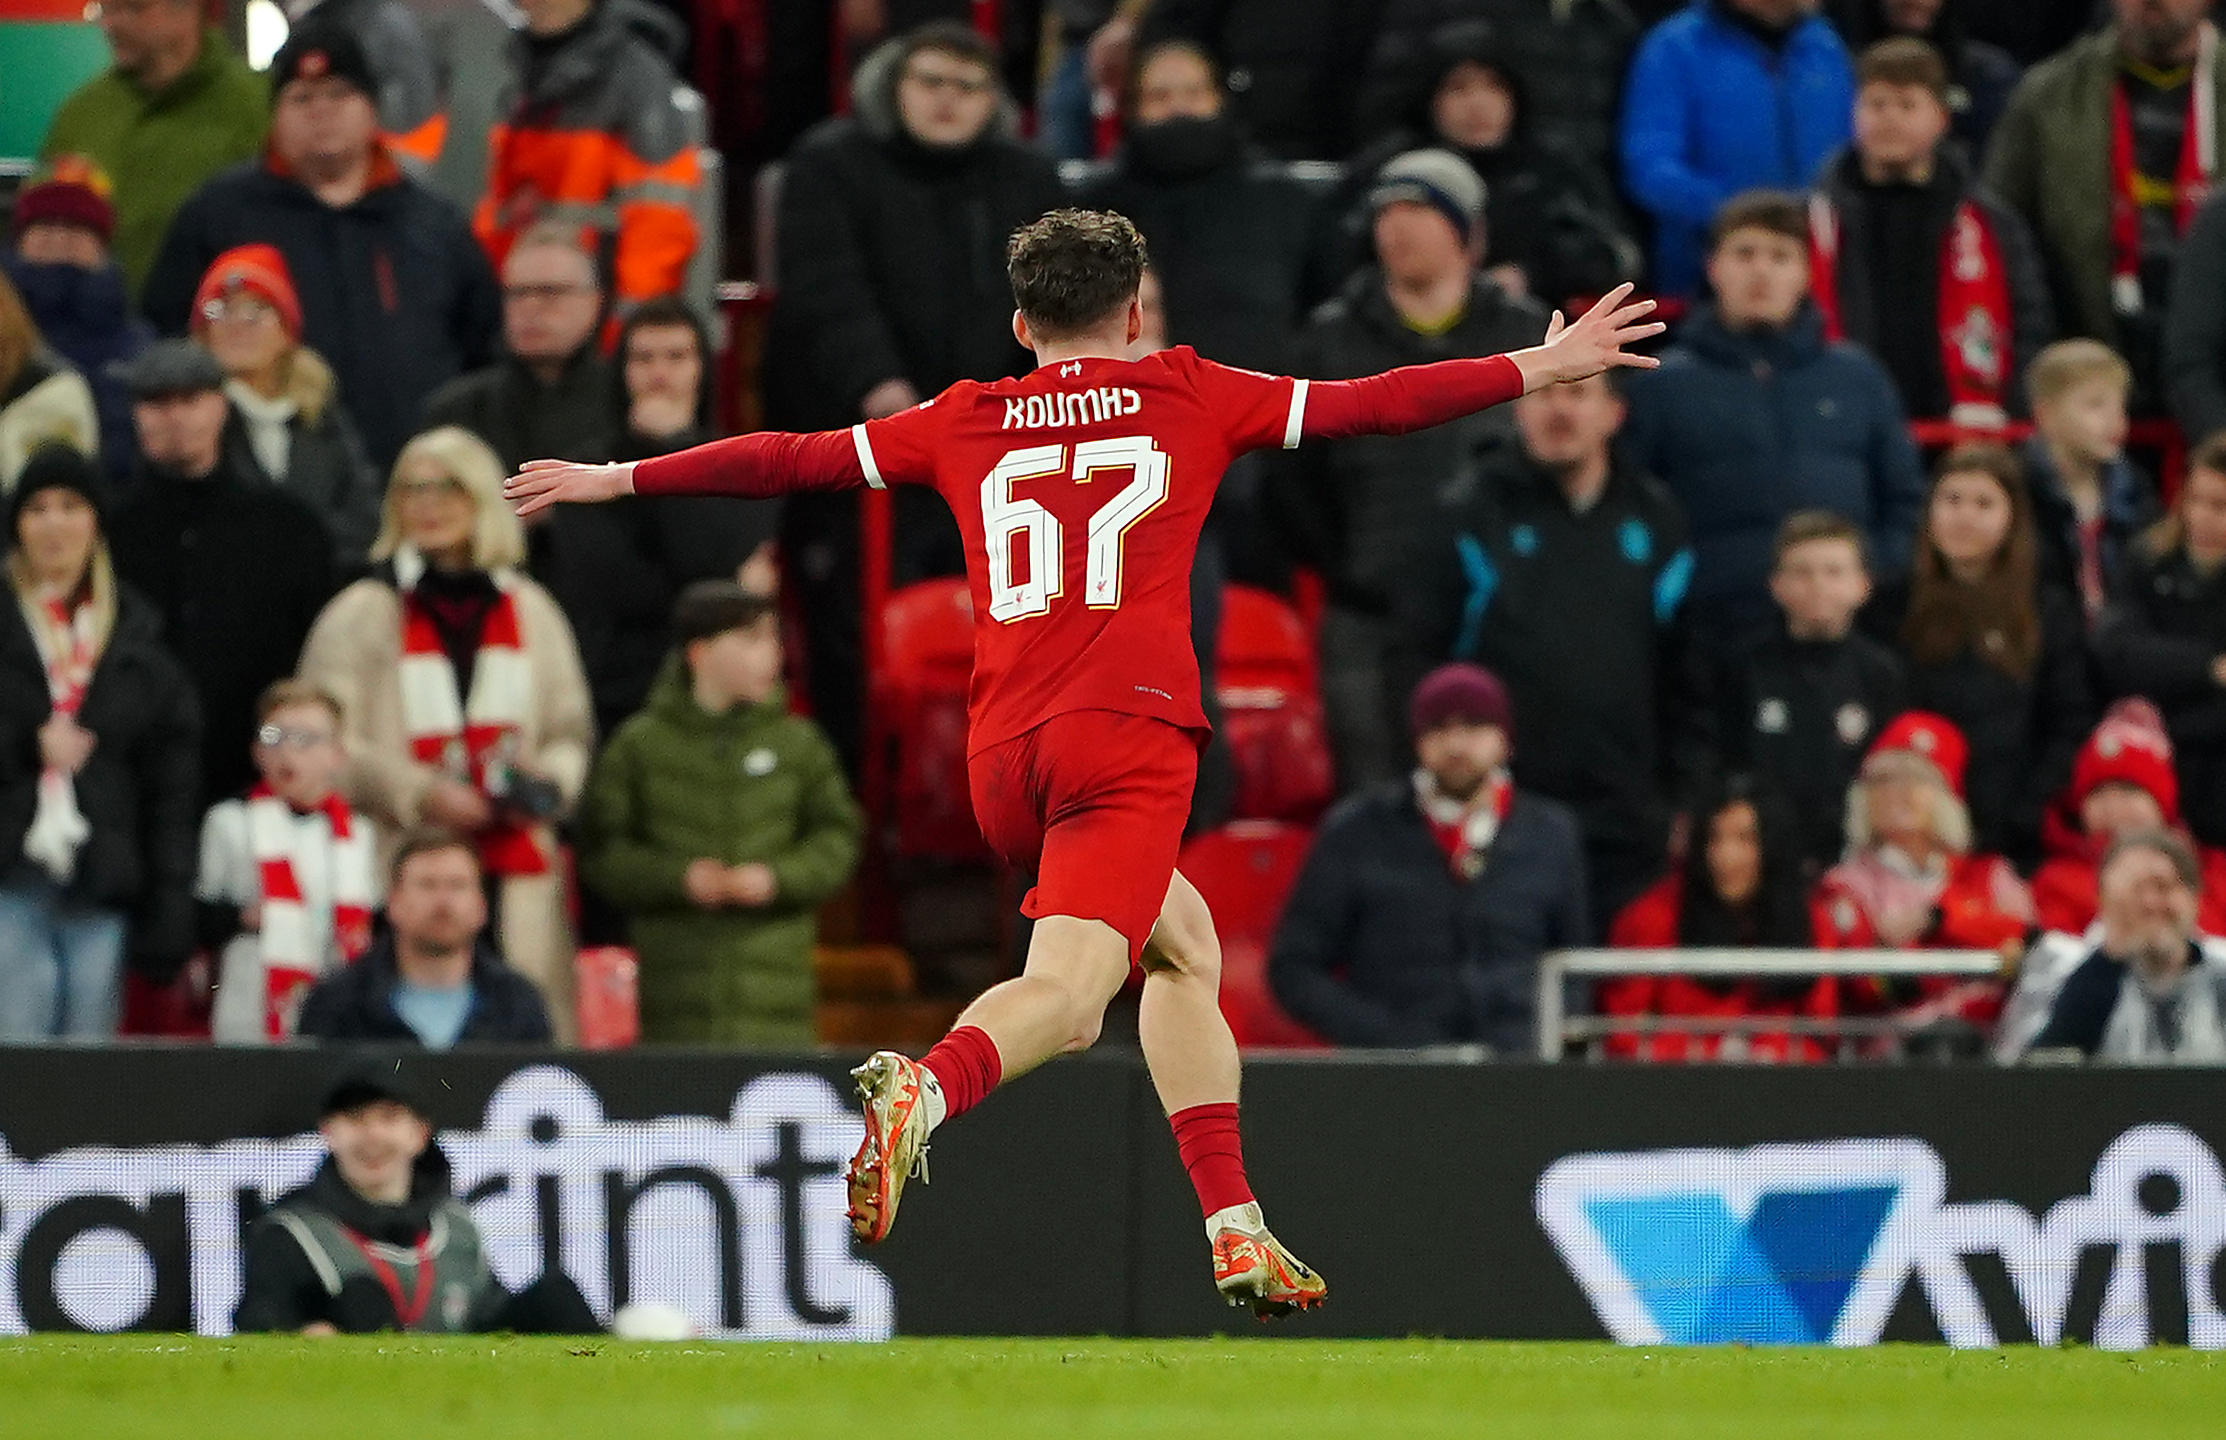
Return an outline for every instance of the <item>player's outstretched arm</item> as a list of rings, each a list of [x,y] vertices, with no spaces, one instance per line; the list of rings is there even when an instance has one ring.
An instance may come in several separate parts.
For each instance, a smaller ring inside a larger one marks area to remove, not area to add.
[[[525,462],[519,472],[504,481],[504,497],[516,506],[521,519],[558,503],[597,503],[633,494],[633,463],[591,464],[552,459],[538,459]]]
[[[1664,333],[1666,325],[1649,319],[1657,307],[1652,300],[1631,301],[1635,286],[1627,282],[1606,295],[1574,323],[1566,323],[1561,310],[1554,311],[1542,344],[1509,355],[1523,375],[1525,394],[1549,384],[1578,382],[1614,368],[1657,368],[1661,362],[1657,358],[1633,352],[1629,347]]]
[[[1614,368],[1654,368],[1659,361],[1624,348],[1663,333],[1665,326],[1648,318],[1655,309],[1653,301],[1630,301],[1633,287],[1623,284],[1570,324],[1556,311],[1541,345],[1503,355],[1455,359],[1404,367],[1350,381],[1298,381],[1284,443],[1288,448],[1301,438],[1335,440],[1370,434],[1397,435],[1435,426],[1510,400],[1546,385],[1581,380]]]
[[[589,464],[549,459],[528,461],[504,484],[504,493],[524,518],[557,503],[597,503],[632,494],[766,497],[813,489],[840,489],[879,481],[865,471],[866,442],[854,429],[806,434],[763,432],[723,439],[644,461],[612,464]]]

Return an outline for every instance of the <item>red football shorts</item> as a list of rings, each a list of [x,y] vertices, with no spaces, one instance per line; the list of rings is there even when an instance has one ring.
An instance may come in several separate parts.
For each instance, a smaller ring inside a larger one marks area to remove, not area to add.
[[[1037,881],[1022,902],[1022,913],[1032,918],[1060,915],[1104,921],[1129,941],[1131,961],[1137,961],[1165,902],[1189,813],[1197,774],[1198,740],[1190,731],[1153,718],[1100,710],[1065,713],[971,757],[969,772],[974,810],[985,840],[1009,865],[1037,871]]]

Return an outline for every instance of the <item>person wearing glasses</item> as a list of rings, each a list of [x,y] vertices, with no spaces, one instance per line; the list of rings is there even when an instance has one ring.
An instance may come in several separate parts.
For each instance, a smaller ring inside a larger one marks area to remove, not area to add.
[[[175,974],[191,953],[197,707],[187,678],[162,643],[160,618],[144,598],[115,579],[103,534],[104,488],[94,463],[69,447],[53,445],[36,452],[10,493],[6,576],[13,603],[0,606],[0,754],[11,758],[0,769],[0,1044],[57,1039],[101,1042],[117,1033],[125,963],[158,981]]]
[[[361,573],[377,528],[382,490],[346,408],[338,402],[334,372],[323,356],[301,342],[301,303],[283,256],[272,246],[254,243],[225,252],[210,268],[197,291],[192,336],[212,352],[226,373],[224,392],[232,408],[222,437],[227,459],[243,473],[288,490],[314,511],[330,531],[340,574]]]
[[[259,723],[251,750],[259,778],[246,794],[217,802],[202,820],[197,886],[200,943],[220,957],[211,1023],[212,1037],[219,1044],[265,1044],[293,1038],[303,997],[320,976],[357,960],[370,945],[372,910],[376,900],[375,841],[369,819],[355,814],[338,788],[347,757],[340,740],[340,703],[317,686],[290,677],[266,689],[258,704]]]
[[[573,227],[551,223],[529,230],[512,244],[501,268],[501,313],[505,354],[489,365],[445,384],[426,404],[423,429],[457,425],[471,431],[494,451],[507,474],[529,459],[579,453],[600,455],[622,423],[611,368],[598,351],[597,335],[606,300],[594,259]]]
[[[405,170],[380,132],[379,85],[372,62],[350,27],[323,10],[302,18],[271,66],[270,144],[262,156],[209,179],[179,210],[146,282],[141,306],[162,333],[185,336],[198,322],[197,288],[220,255],[244,244],[268,244],[279,252],[300,296],[300,340],[330,361],[338,381],[338,399],[359,428],[373,473],[384,474],[418,425],[425,402],[442,384],[490,361],[497,352],[501,310],[494,270],[459,207]]]

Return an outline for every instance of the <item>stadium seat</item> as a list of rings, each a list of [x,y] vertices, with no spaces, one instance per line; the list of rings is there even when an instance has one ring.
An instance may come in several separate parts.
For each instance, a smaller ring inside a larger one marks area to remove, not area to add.
[[[1181,852],[1179,867],[1205,899],[1213,915],[1222,948],[1221,1006],[1240,1047],[1327,1048],[1322,1040],[1286,1014],[1274,998],[1267,979],[1267,958],[1279,915],[1306,856],[1312,836],[1305,827],[1266,821],[1238,821],[1189,840]]]
[[[889,819],[893,852],[900,856],[983,862],[992,858],[973,816],[967,776],[967,706],[973,657],[972,602],[963,579],[926,581],[894,592],[881,612],[883,664],[873,684],[871,742],[888,748],[894,805]]]
[[[1225,589],[1217,655],[1216,692],[1222,711],[1222,732],[1232,752],[1238,778],[1233,813],[1238,819],[1312,821],[1333,796],[1334,780],[1325,734],[1314,646],[1296,609],[1269,592],[1233,584]]]

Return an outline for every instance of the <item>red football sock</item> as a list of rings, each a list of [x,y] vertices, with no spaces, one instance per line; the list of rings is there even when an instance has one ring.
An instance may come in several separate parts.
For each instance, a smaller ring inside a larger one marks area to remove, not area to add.
[[[1207,1218],[1228,1207],[1249,1203],[1254,1198],[1243,1168],[1236,1102],[1196,1105],[1174,1113],[1169,1117],[1181,1157]]]
[[[1000,1083],[1002,1072],[1001,1057],[988,1034],[976,1026],[955,1027],[924,1056],[921,1063],[931,1072],[941,1089],[945,1104],[945,1119],[952,1118],[973,1107]]]

